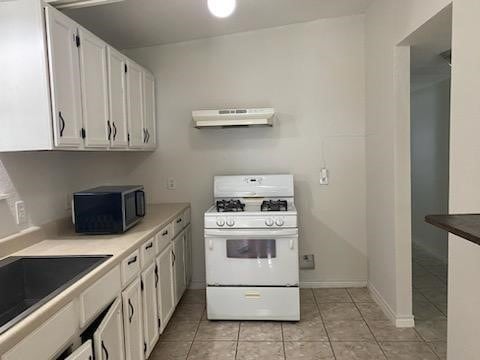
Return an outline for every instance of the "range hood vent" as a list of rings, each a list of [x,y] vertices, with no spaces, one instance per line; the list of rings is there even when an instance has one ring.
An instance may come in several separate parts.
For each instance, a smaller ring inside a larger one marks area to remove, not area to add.
[[[232,109],[210,110],[205,110],[193,111],[192,114],[193,121],[196,128],[227,127],[267,126],[273,126],[273,119],[275,112],[273,108],[258,108],[254,109]]]

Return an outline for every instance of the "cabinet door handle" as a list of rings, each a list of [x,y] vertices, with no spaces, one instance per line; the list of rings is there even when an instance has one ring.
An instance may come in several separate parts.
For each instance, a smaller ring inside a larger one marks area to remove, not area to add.
[[[149,131],[150,130],[146,129],[147,139],[146,138],[146,143],[149,143],[150,137]]]
[[[155,269],[155,285],[156,289],[158,287],[159,277],[158,271],[158,267],[156,264]]]
[[[108,133],[108,139],[110,142],[112,133],[112,128],[110,122],[111,121],[107,121]]]
[[[112,123],[114,131],[113,134],[113,140],[115,141],[117,134],[117,128],[115,122],[113,121]]]
[[[62,115],[61,110],[59,113],[60,125],[59,136],[62,137],[63,137],[63,133],[65,129],[65,125],[66,125],[65,121]]]
[[[130,265],[136,262],[137,260],[137,256],[135,256],[129,260],[127,264],[128,265]]]
[[[128,303],[130,312],[129,317],[129,323],[131,323],[134,315],[134,308],[132,302],[131,304],[131,299],[128,299]]]
[[[171,251],[173,257],[172,262],[172,268],[175,264],[176,260],[176,256],[174,252],[173,251],[172,249],[172,253]]]
[[[107,349],[104,343],[104,341],[101,342],[101,347],[104,352],[106,357],[105,360],[108,360],[109,358],[109,354]]]
[[[144,137],[143,142],[146,143],[146,137],[147,137],[146,133],[146,129],[144,127],[143,129],[143,133]]]

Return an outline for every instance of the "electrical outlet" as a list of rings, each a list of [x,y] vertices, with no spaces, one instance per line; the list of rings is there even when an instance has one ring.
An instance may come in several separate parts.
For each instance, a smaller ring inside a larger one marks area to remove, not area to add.
[[[300,269],[314,269],[315,267],[315,262],[313,253],[308,255],[301,255],[300,258]]]
[[[320,184],[323,185],[328,185],[329,183],[329,173],[328,169],[324,167],[320,171]]]
[[[170,190],[175,190],[176,188],[176,182],[175,178],[168,178],[167,183],[167,189]]]
[[[16,219],[17,225],[25,225],[27,222],[27,216],[26,212],[25,203],[22,201],[17,201],[16,203],[15,201]]]

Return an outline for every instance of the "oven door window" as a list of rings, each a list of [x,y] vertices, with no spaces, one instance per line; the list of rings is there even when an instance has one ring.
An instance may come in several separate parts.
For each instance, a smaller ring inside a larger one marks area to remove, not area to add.
[[[133,192],[125,195],[124,202],[125,200],[125,219],[126,227],[137,219],[137,214],[136,197],[135,192]]]
[[[276,240],[272,239],[237,239],[233,240],[226,240],[227,252],[227,258],[250,259],[270,259],[276,257]]]

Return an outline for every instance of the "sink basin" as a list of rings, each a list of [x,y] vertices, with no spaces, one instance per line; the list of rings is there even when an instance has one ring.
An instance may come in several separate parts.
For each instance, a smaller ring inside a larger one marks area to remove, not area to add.
[[[9,257],[0,261],[0,334],[4,332],[91,271],[108,259],[112,255],[101,255],[97,256],[62,256],[40,257]]]

